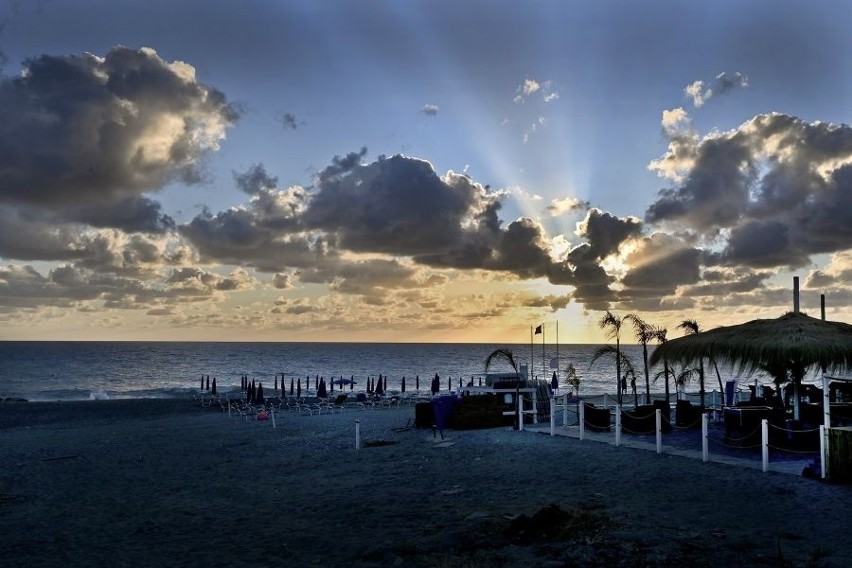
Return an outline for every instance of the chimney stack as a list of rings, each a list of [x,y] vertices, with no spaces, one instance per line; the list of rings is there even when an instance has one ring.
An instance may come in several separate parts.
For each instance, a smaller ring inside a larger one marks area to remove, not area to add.
[[[794,275],[793,280],[793,309],[794,313],[799,313],[800,309],[799,290],[799,277]]]

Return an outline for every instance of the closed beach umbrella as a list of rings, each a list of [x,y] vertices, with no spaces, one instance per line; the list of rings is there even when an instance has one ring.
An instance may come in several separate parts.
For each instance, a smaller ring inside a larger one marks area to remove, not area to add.
[[[419,375],[416,375],[415,383],[415,387],[418,392],[419,390]]]
[[[215,376],[213,379],[212,386],[212,394],[215,395],[217,394],[217,384]]]
[[[278,378],[277,374],[275,374],[274,383],[274,390],[277,391],[278,389]]]
[[[388,389],[387,384],[387,375],[385,375],[384,378],[384,379],[383,389],[386,393]]]
[[[404,376],[403,375],[401,382],[401,391],[403,394],[406,390],[406,380]]]
[[[210,391],[210,379],[209,375],[207,375],[206,380],[206,390]]]
[[[556,372],[554,370],[552,377],[551,384],[551,388],[554,390],[558,389],[558,380]]]
[[[448,377],[448,391],[451,391],[452,389],[452,381],[451,377]]]
[[[317,387],[317,397],[322,398],[326,398],[327,396],[327,389],[326,384],[324,380],[324,378],[321,378]]]
[[[352,375],[350,381],[351,379],[350,386],[350,391],[354,390],[354,383],[355,385],[354,375]]]
[[[330,383],[330,392],[334,393],[334,380],[331,380]]]
[[[291,397],[294,393],[294,380],[291,376],[290,391],[290,392]]]
[[[202,373],[201,379],[201,383],[200,390],[204,390],[204,376]]]
[[[383,381],[380,374],[380,376],[374,387],[375,394],[379,395],[384,394],[384,388]]]
[[[301,384],[301,380],[300,378],[297,382],[297,397],[300,398],[301,398],[301,393],[302,389]]]
[[[431,391],[433,395],[437,394],[439,392],[440,388],[440,381],[439,376],[436,372],[436,374],[433,379],[431,385]]]
[[[256,401],[259,405],[264,403],[264,399],[262,383],[258,383],[257,391],[256,396]]]

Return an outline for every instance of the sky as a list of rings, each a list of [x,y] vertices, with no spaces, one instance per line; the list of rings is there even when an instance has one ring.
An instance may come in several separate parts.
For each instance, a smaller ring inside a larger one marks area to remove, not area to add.
[[[704,329],[781,315],[792,308],[792,277],[800,278],[802,310],[818,317],[823,294],[829,319],[852,322],[852,72],[851,4],[847,1],[563,2],[278,0],[212,1],[0,0],[0,340],[344,341],[525,343],[540,323],[548,340],[577,344],[607,341],[598,323],[607,310],[618,316],[632,314],[679,337],[678,323],[692,318]]]

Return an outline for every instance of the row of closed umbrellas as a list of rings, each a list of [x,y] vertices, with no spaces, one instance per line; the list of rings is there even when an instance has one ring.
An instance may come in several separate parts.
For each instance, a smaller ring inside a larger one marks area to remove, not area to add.
[[[313,379],[315,392],[318,397],[323,398],[327,396],[329,392],[334,392],[335,386],[341,389],[348,385],[350,391],[354,390],[354,386],[358,382],[353,375],[349,379],[342,377],[334,378],[327,382],[318,375]],[[241,378],[241,389],[250,401],[263,401],[263,390],[262,383],[251,380],[244,374]],[[380,395],[385,393],[388,389],[388,376],[380,374],[377,378],[367,377],[366,393]],[[217,380],[215,376],[211,381],[209,375],[201,375],[201,390],[208,390],[212,395],[217,395]],[[302,397],[302,380],[291,377],[289,387],[289,396]],[[437,372],[431,381],[430,390],[433,394],[438,393],[441,389],[441,381]],[[281,372],[280,393],[282,397],[288,394],[285,382],[285,374]],[[407,378],[403,376],[400,382],[400,392],[406,392]],[[279,391],[279,374],[274,376],[274,390],[277,395]],[[420,380],[419,375],[414,378],[415,390],[420,391]],[[447,390],[453,390],[453,380],[450,376],[447,380]],[[305,380],[305,390],[310,389],[311,379],[308,375]],[[464,387],[463,378],[458,378],[458,388]],[[475,378],[471,377],[468,386],[473,386]],[[482,377],[477,383],[482,387]]]

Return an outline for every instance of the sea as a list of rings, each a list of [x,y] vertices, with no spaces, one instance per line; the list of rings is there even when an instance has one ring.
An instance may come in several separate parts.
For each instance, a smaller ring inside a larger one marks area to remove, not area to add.
[[[607,356],[591,362],[600,345],[528,345],[372,343],[128,342],[28,342],[0,341],[0,398],[52,401],[101,399],[165,398],[196,395],[215,378],[219,395],[239,394],[243,377],[263,385],[266,394],[283,381],[289,390],[290,382],[323,377],[327,381],[342,378],[354,380],[353,391],[364,391],[369,377],[387,376],[388,391],[400,390],[405,377],[407,393],[414,391],[418,380],[421,392],[428,391],[432,377],[437,374],[444,390],[485,376],[485,360],[495,349],[511,349],[519,366],[532,366],[532,378],[552,380],[554,371],[563,387],[566,368],[572,364],[580,381],[579,394],[585,395],[613,394],[616,388],[614,360]],[[622,345],[622,350],[631,360],[636,370],[639,393],[644,392],[643,349],[638,345]],[[511,367],[503,360],[495,360],[490,370],[494,372],[511,372]],[[652,392],[663,392],[662,382],[651,385]],[[708,376],[707,391],[713,388],[716,378]],[[657,369],[650,371],[652,381]]]

